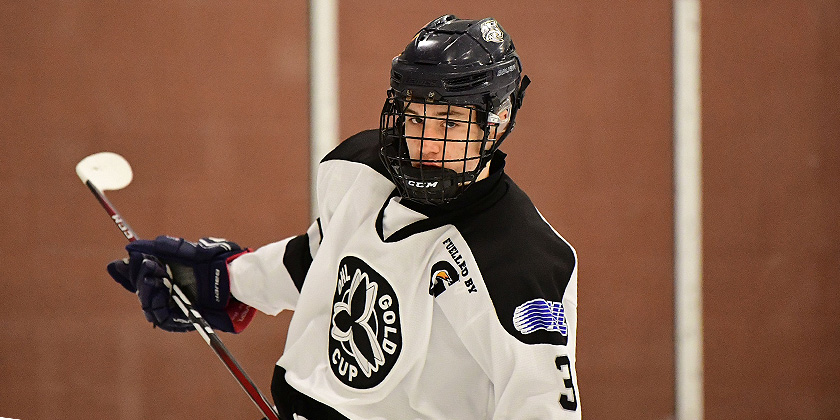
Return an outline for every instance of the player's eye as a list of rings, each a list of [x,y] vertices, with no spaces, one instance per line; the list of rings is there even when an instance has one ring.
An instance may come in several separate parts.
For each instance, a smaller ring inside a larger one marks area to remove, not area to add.
[[[412,117],[408,117],[407,120],[410,124],[414,124],[416,125],[423,124],[423,118],[422,118],[418,116],[414,116]]]

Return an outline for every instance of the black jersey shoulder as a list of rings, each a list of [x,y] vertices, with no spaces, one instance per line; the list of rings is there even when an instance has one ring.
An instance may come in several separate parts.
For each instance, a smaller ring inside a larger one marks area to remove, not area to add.
[[[455,224],[467,242],[478,265],[500,321],[506,330],[520,341],[529,344],[547,343],[565,345],[567,341],[568,327],[563,334],[557,330],[559,319],[558,310],[576,264],[576,258],[573,250],[549,225],[540,215],[529,197],[505,174],[501,182],[508,183],[508,191],[495,205],[473,217],[466,218]],[[513,320],[515,314],[520,317],[530,311],[535,315],[546,311],[556,318],[545,320],[547,328],[537,328],[533,331],[521,332]]]
[[[388,172],[381,160],[379,152],[380,148],[379,135],[379,130],[375,129],[360,132],[348,138],[341,143],[323,158],[322,162],[333,160],[342,160],[365,164],[390,179]]]

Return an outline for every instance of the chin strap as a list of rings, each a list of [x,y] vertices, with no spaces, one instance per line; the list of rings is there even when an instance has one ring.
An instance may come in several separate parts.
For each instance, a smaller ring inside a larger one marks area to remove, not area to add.
[[[531,81],[527,75],[522,78],[518,92],[516,96],[514,107],[515,110],[518,110],[522,105],[526,89],[529,85]]]

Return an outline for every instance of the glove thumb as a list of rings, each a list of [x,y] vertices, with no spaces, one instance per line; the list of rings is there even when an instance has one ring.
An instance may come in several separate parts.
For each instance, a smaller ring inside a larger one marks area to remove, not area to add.
[[[123,259],[115,260],[107,265],[107,270],[110,276],[118,283],[131,293],[136,293],[137,291],[136,287],[132,283],[130,277],[129,262],[129,258],[125,258]]]

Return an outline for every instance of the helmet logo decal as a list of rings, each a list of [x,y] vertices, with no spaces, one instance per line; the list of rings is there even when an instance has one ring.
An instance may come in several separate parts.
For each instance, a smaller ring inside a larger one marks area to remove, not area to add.
[[[488,42],[502,43],[504,39],[502,30],[495,19],[490,19],[481,23],[480,27],[483,39]]]
[[[399,356],[402,344],[398,302],[393,288],[384,278],[363,261],[355,257],[349,256],[341,259],[332,311],[329,344],[329,357],[332,370],[336,378],[346,385],[356,389],[369,389],[381,383],[390,372]]]
[[[496,75],[497,77],[502,76],[515,70],[516,70],[516,64],[514,63],[507,67],[498,69]]]

